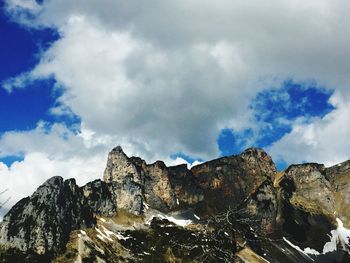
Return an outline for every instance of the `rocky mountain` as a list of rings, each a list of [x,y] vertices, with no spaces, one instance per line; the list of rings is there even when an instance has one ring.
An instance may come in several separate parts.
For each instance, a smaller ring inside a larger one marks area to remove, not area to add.
[[[282,262],[350,262],[350,160],[327,169],[324,165],[312,163],[292,165],[282,172],[277,172],[273,161],[269,155],[261,149],[251,148],[238,155],[216,159],[188,169],[186,165],[168,167],[160,161],[150,164],[138,157],[128,157],[118,145],[109,154],[103,180],[96,180],[80,187],[73,178],[65,181],[60,177],[52,177],[37,189],[32,196],[22,199],[9,211],[0,224],[0,262]]]

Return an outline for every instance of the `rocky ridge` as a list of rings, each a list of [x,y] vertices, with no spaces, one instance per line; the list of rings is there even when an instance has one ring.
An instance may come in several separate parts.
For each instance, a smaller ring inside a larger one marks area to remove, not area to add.
[[[139,157],[128,157],[119,146],[110,151],[102,181],[96,180],[79,188],[73,179],[63,181],[62,177],[53,177],[40,186],[31,197],[22,199],[8,212],[0,226],[0,259],[18,255],[18,262],[38,261],[71,262],[107,262],[217,262],[218,258],[225,262],[307,262],[327,260],[332,257],[348,260],[348,240],[334,252],[323,254],[325,244],[330,241],[329,233],[336,228],[336,217],[340,218],[345,227],[349,227],[350,181],[350,161],[328,168],[318,164],[293,165],[278,174],[271,157],[261,149],[251,148],[238,155],[216,159],[188,169],[186,165],[167,167],[161,160],[149,165]]]

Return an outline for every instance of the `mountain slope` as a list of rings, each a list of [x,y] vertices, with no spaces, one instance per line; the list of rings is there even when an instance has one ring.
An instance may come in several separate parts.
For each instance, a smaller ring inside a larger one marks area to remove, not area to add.
[[[348,240],[349,214],[350,196],[349,161],[330,168],[317,164],[292,165],[282,173],[277,174],[275,166],[270,156],[261,149],[250,148],[239,155],[221,158],[198,165],[189,170],[185,165],[167,167],[161,160],[149,165],[139,157],[128,157],[119,146],[110,152],[102,181],[96,180],[79,188],[73,179],[63,181],[62,177],[53,177],[40,186],[31,197],[23,198],[8,212],[0,226],[0,262],[28,262],[234,262],[327,262],[349,260],[349,244]]]

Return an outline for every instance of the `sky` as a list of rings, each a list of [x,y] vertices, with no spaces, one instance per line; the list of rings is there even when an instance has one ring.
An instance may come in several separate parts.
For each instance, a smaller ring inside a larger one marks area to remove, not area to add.
[[[130,1],[110,0],[1,0],[0,24],[0,190],[9,190],[0,196],[0,201],[12,197],[0,214],[21,198],[29,195],[45,180],[57,174],[65,178],[74,177],[80,185],[102,176],[108,153],[114,146],[121,145],[127,154],[140,156],[150,163],[160,158],[170,165],[186,163],[190,166],[211,159],[239,153],[249,147],[261,147],[272,156],[280,171],[292,163],[319,162],[329,166],[350,159],[350,77],[350,18],[348,14],[350,2],[346,0],[274,0],[258,1],[218,0]]]

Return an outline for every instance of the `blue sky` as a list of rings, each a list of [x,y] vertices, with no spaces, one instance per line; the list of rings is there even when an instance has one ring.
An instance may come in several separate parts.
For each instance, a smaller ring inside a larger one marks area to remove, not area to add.
[[[28,0],[7,0],[1,2],[0,25],[0,180],[6,180],[12,195],[18,198],[29,193],[44,180],[54,175],[76,178],[80,184],[102,176],[108,151],[119,143],[129,155],[138,155],[150,162],[161,159],[170,165],[186,162],[190,164],[239,153],[249,147],[262,147],[273,157],[279,170],[292,163],[317,162],[332,165],[350,158],[350,125],[350,99],[348,71],[350,67],[349,23],[349,4],[344,1],[312,1],[307,5],[301,2],[272,0],[261,3],[257,1],[248,2],[235,0],[203,1],[200,11],[192,0],[175,0],[171,6],[162,0],[144,4],[131,0],[126,4],[117,0],[91,0],[87,2],[63,0],[40,1]]]
[[[316,83],[295,83],[291,80],[286,80],[279,89],[268,89],[258,93],[251,103],[250,107],[254,113],[253,117],[254,121],[259,127],[257,132],[252,129],[246,129],[240,132],[236,132],[229,129],[222,130],[218,139],[218,145],[222,156],[225,155],[237,154],[247,147],[257,147],[265,149],[270,146],[275,142],[279,140],[285,135],[291,132],[292,128],[292,123],[299,118],[304,118],[306,122],[315,117],[323,117],[335,109],[329,102],[332,92],[321,87],[317,87]],[[276,161],[278,170],[285,169],[288,164],[284,159]],[[251,142],[251,138],[255,138],[254,142]]]
[[[0,43],[0,82],[2,83],[6,80],[30,69],[38,63],[40,51],[48,47],[48,45],[57,39],[58,35],[49,29],[37,30],[29,30],[21,25],[11,21],[4,11],[4,2],[1,2],[0,25],[0,34],[3,40]],[[49,118],[48,114],[48,110],[55,102],[55,96],[52,88],[54,83],[51,81],[39,81],[27,86],[26,89],[16,90],[10,93],[2,87],[0,90],[0,116],[1,120],[0,129],[1,133],[11,130],[27,130],[35,128],[36,124],[39,120]]]

